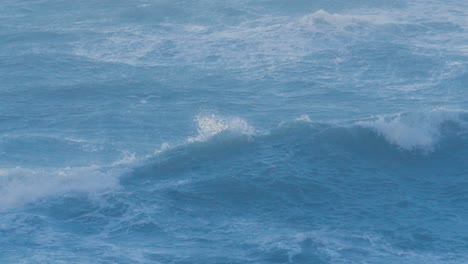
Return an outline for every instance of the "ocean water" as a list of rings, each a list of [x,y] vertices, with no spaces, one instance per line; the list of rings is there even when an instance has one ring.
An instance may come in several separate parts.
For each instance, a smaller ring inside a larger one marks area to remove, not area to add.
[[[0,263],[468,263],[468,1],[457,0],[348,0],[235,0],[231,1],[147,0],[1,0],[0,5]]]

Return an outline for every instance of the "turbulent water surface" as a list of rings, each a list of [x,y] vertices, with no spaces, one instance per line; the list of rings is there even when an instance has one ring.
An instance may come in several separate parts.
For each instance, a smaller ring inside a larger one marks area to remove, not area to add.
[[[231,1],[149,0],[1,0],[0,9],[0,263],[468,263],[468,2],[464,0],[350,0],[235,0]]]

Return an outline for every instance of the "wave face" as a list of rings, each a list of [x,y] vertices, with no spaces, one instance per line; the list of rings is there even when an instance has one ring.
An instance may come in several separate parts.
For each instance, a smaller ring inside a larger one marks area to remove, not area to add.
[[[93,1],[7,0],[0,3],[0,210],[0,263],[468,263],[468,26],[466,1],[370,1],[236,0],[232,1],[132,0]]]

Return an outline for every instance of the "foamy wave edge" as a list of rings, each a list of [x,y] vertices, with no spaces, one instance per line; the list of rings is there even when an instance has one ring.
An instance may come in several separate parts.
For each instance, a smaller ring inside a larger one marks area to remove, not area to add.
[[[279,135],[299,133],[311,135],[317,133],[328,134],[341,130],[349,135],[354,134],[354,140],[362,141],[362,145],[366,143],[366,134],[359,133],[357,130],[369,132],[381,138],[394,147],[400,150],[426,153],[430,153],[437,150],[438,145],[442,139],[452,137],[459,137],[459,139],[468,135],[468,112],[463,110],[434,109],[429,111],[413,112],[405,112],[390,114],[372,116],[364,119],[327,122],[316,122],[307,115],[303,115],[291,121],[284,122],[280,123],[278,127],[270,132],[271,135]],[[329,141],[328,143],[332,144],[339,139],[331,136],[325,139]]]
[[[59,195],[72,192],[82,192],[86,193],[101,192],[120,188],[120,179],[138,166],[153,162],[153,158],[179,148],[188,148],[209,142],[206,151],[210,151],[210,146],[234,139],[246,138],[251,141],[265,142],[265,139],[297,134],[307,137],[311,137],[316,133],[326,134],[338,130],[347,132],[338,137],[352,134],[352,129],[363,129],[376,135],[401,151],[413,151],[427,153],[434,152],[440,140],[446,136],[444,129],[448,126],[455,127],[455,136],[468,136],[468,112],[461,110],[436,110],[426,112],[403,113],[380,115],[364,119],[344,122],[316,122],[306,114],[290,121],[280,123],[277,128],[273,129],[267,133],[261,133],[241,117],[226,117],[214,114],[202,114],[195,116],[197,134],[174,144],[165,142],[151,155],[137,158],[133,153],[124,153],[123,158],[106,166],[91,165],[84,167],[71,167],[48,169],[36,169],[19,167],[11,168],[0,168],[0,210],[6,210],[25,205],[50,196]],[[336,134],[321,139],[327,140],[326,144],[343,144],[337,141]],[[365,144],[366,134],[359,134],[358,138],[348,139],[361,141]]]
[[[459,127],[465,133],[468,129],[468,112],[460,110],[441,110],[435,109],[427,112],[405,113],[399,113],[391,115],[382,115],[370,118],[369,120],[357,121],[355,125],[370,129],[386,139],[386,141],[404,150],[410,151],[413,150],[421,150],[425,152],[433,152],[437,144],[443,137],[443,133],[444,127],[451,124]]]
[[[0,168],[0,210],[5,210],[14,208],[31,203],[46,197],[72,192],[100,192],[106,190],[119,188],[119,176],[130,170],[129,164],[135,163],[136,159],[135,155],[128,153],[124,153],[123,158],[107,166],[94,165],[79,167],[49,168],[25,168],[21,167],[7,168]]]

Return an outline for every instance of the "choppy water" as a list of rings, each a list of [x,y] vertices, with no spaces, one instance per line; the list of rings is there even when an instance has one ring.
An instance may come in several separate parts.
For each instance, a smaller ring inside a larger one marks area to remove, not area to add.
[[[70,1],[59,0],[2,0],[0,10],[0,263],[468,263],[468,2],[459,0],[373,1],[236,0],[232,1],[134,0]]]

